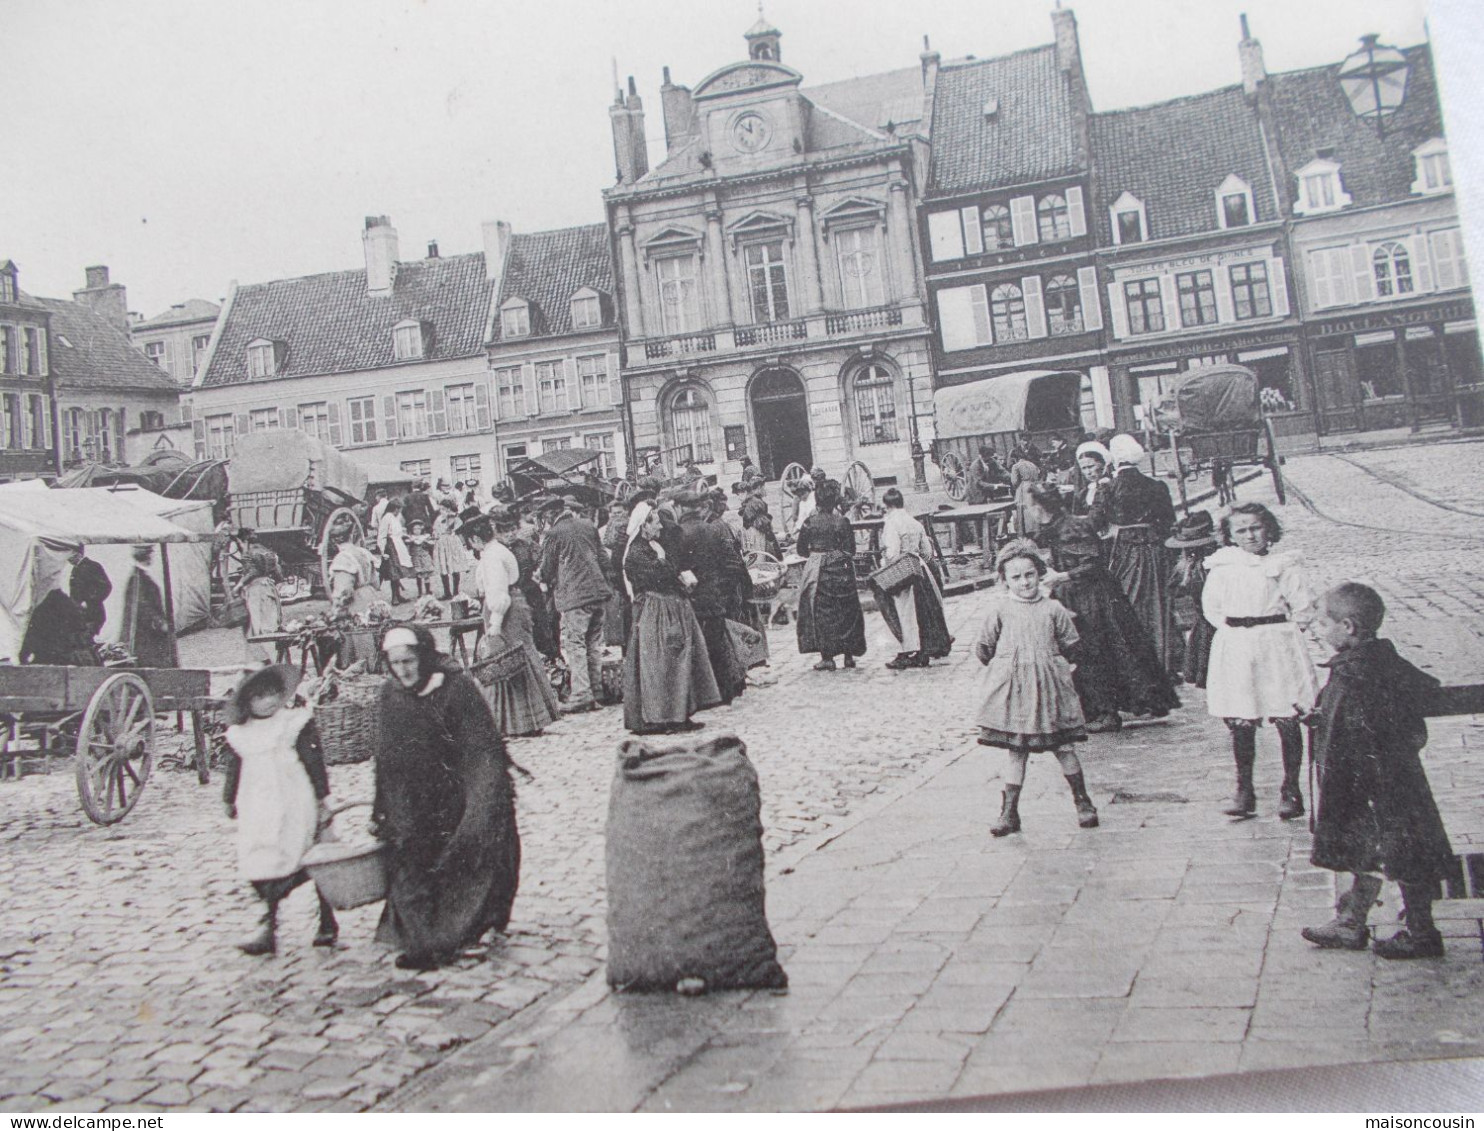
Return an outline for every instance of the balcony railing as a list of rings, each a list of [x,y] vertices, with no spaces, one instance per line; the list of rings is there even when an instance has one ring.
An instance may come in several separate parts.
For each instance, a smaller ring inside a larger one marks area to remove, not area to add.
[[[735,333],[737,347],[743,348],[759,345],[774,344],[797,340],[806,339],[808,335],[807,322],[802,320],[794,322],[780,322],[740,328]]]
[[[714,334],[695,334],[646,342],[645,347],[646,358],[651,360],[681,355],[712,352],[716,351],[716,339]]]
[[[900,326],[902,322],[902,311],[896,308],[877,308],[826,315],[826,332],[831,335],[888,327]]]

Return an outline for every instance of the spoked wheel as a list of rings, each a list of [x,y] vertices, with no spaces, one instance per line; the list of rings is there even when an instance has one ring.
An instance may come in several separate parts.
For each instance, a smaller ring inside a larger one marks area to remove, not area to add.
[[[348,541],[358,546],[365,546],[365,533],[360,520],[349,508],[339,507],[332,511],[325,521],[319,543],[319,555],[324,592],[328,596],[331,591],[330,566],[340,546]]]
[[[1267,462],[1270,469],[1278,502],[1282,505],[1286,504],[1286,494],[1284,480],[1281,468],[1281,459],[1277,451],[1275,437],[1270,419],[1263,417],[1263,424],[1268,450],[1268,458]]]
[[[243,570],[243,561],[246,545],[235,533],[227,535],[214,564],[215,575],[225,596],[230,600],[241,577]]]
[[[80,724],[76,749],[76,776],[79,798],[86,813],[95,823],[106,825],[118,822],[134,808],[152,770],[155,718],[149,687],[137,675],[122,671],[107,678],[93,694]]]
[[[945,452],[940,461],[940,469],[946,491],[951,498],[959,502],[967,496],[967,476],[962,458],[954,452]]]
[[[613,496],[615,501],[621,503],[625,503],[631,495],[635,493],[636,489],[635,485],[627,479],[619,479],[613,485]]]
[[[843,486],[852,490],[859,499],[868,500],[874,505],[876,501],[875,496],[875,485],[869,469],[863,462],[855,461],[848,468],[845,474]]]
[[[798,463],[793,461],[783,469],[781,480],[784,491],[791,496],[800,481],[808,475],[808,470]]]

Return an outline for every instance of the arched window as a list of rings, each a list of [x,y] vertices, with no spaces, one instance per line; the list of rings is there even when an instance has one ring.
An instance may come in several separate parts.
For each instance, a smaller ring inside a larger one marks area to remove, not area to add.
[[[1391,241],[1377,246],[1372,257],[1377,294],[1382,297],[1412,293],[1414,289],[1410,256],[1406,246],[1399,242]]]
[[[899,439],[894,382],[891,372],[882,365],[865,365],[854,375],[853,383],[859,429],[858,433],[861,444],[893,442]]]
[[[677,393],[670,402],[671,439],[675,448],[690,447],[689,458],[698,463],[710,462],[712,457],[710,406],[703,392],[695,387],[686,387]],[[682,450],[673,453],[676,463],[683,463],[688,453]]]
[[[1024,298],[1020,287],[1016,284],[1006,283],[995,287],[990,296],[990,310],[995,341],[1022,340],[1028,338],[1028,331]]]
[[[1008,207],[1003,205],[991,205],[983,209],[982,219],[984,251],[995,251],[1015,247],[1011,213]]]
[[[1044,302],[1049,331],[1052,336],[1080,333],[1083,329],[1079,287],[1076,279],[1068,274],[1052,277],[1046,284],[1044,290]]]
[[[1052,194],[1038,200],[1037,209],[1039,238],[1043,242],[1051,242],[1071,239],[1072,235],[1070,217],[1066,199],[1058,194]]]

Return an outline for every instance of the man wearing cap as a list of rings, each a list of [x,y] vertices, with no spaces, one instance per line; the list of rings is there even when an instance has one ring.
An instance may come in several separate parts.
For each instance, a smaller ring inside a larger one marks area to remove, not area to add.
[[[548,502],[541,510],[550,516],[539,573],[542,584],[552,596],[560,621],[561,648],[571,674],[571,693],[563,709],[564,714],[596,709],[595,689],[601,686],[604,617],[605,607],[612,594],[603,574],[603,552],[597,528],[581,514],[582,502],[573,494]]]
[[[739,515],[729,509],[726,493],[718,487],[711,490],[708,499],[711,521],[725,530],[731,538],[735,546],[740,549],[742,537],[743,524]]]
[[[72,566],[68,589],[71,597],[81,612],[93,638],[98,635],[106,619],[104,603],[112,591],[112,584],[102,566],[97,562],[86,557],[83,545],[79,543],[74,546],[68,560]]]
[[[681,553],[677,563],[683,571],[689,570],[697,580],[691,594],[692,607],[705,639],[708,656],[724,705],[739,696],[745,687],[746,671],[735,653],[727,627],[727,619],[741,620],[744,602],[751,594],[751,578],[737,548],[724,526],[710,520],[710,501],[707,495],[687,492],[677,496],[676,503],[680,511]]]

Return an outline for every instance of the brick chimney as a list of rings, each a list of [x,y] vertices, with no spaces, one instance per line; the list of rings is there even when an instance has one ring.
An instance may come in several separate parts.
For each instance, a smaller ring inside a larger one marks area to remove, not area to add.
[[[672,84],[669,69],[667,65],[663,69],[663,83],[661,87],[661,96],[667,154],[691,139],[697,134],[696,116],[690,88]]]
[[[435,240],[428,242],[427,249],[427,258],[432,259],[436,259],[440,257],[438,244]]]
[[[1075,15],[1072,10],[1058,7],[1051,12],[1055,41],[1055,50],[1058,66],[1065,73],[1081,73],[1082,65],[1080,54],[1080,46]]]
[[[1244,93],[1249,98],[1255,98],[1259,86],[1267,77],[1261,43],[1250,35],[1247,14],[1241,13],[1240,20],[1242,38],[1239,44],[1239,55]]]
[[[399,251],[397,234],[387,216],[367,216],[364,221],[363,242],[366,268],[368,293],[372,295],[391,295]]]
[[[644,112],[642,102],[637,93],[634,78],[629,76],[627,97],[621,90],[617,91],[614,105],[610,109],[617,174],[620,183],[627,184],[637,181],[648,171],[647,145],[645,139]]]
[[[85,268],[86,287],[73,293],[74,301],[90,306],[92,310],[117,328],[127,333],[129,328],[129,315],[126,296],[126,288],[121,284],[111,284],[108,266],[97,265]]]

